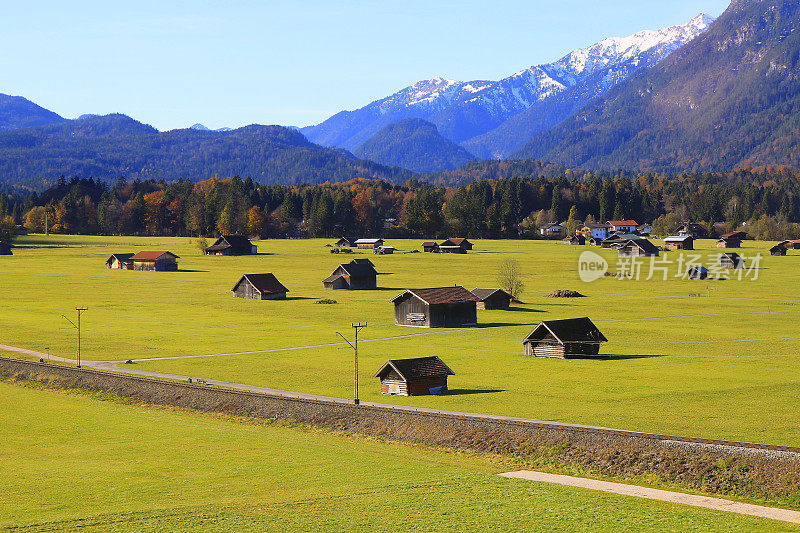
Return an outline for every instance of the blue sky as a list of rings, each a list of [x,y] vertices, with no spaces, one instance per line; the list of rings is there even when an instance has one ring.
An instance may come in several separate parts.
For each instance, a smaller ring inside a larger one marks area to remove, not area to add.
[[[667,0],[656,2],[628,0],[360,1],[352,0],[238,1],[174,0],[123,2],[77,1],[3,2],[3,20],[0,92],[21,95],[70,119],[81,114],[121,112],[163,130],[188,126],[198,121],[212,128],[256,124],[312,125],[343,109],[354,109],[422,79],[438,76],[461,80],[498,79],[529,66],[554,61],[572,50],[603,39],[682,23],[702,11],[717,17],[729,5],[727,0]]]

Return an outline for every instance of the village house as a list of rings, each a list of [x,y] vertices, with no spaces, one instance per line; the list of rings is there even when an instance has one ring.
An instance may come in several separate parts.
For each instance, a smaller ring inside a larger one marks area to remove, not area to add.
[[[679,228],[677,234],[681,236],[690,236],[696,239],[704,237],[706,235],[706,231],[703,227],[698,224],[690,222],[686,222]]]
[[[241,235],[223,235],[216,240],[211,246],[205,249],[205,255],[227,256],[232,255],[252,255],[257,254],[257,248],[248,238]]]
[[[463,287],[459,286],[419,289],[410,289],[405,291],[391,300],[395,307],[395,325],[404,326],[430,328],[438,328],[472,326],[477,324],[477,297]]]
[[[659,256],[659,249],[647,239],[639,238],[641,239],[632,239],[627,241],[623,244],[616,248],[618,253],[618,257],[655,257]]]
[[[380,379],[382,394],[391,395],[414,396],[432,394],[436,395],[446,393],[448,376],[456,374],[437,356],[407,359],[390,360],[382,366],[373,376]]]
[[[665,249],[673,251],[678,250],[694,250],[693,245],[694,239],[690,236],[669,236],[664,239]]]
[[[289,290],[279,282],[275,276],[271,273],[265,273],[261,274],[244,274],[232,289],[233,296],[239,298],[262,300],[271,300],[286,299],[286,295]]]
[[[432,253],[438,253],[439,251],[439,245],[435,242],[431,241],[427,241],[422,243],[423,252]]]
[[[635,220],[615,220],[611,221],[606,222],[610,227],[612,233],[626,234],[635,232],[637,230],[638,224]]]
[[[384,240],[377,238],[370,238],[368,239],[359,239],[354,242],[357,248],[362,249],[374,249],[384,245]]]
[[[113,269],[120,269],[133,270],[133,263],[130,259],[135,255],[132,253],[117,253],[110,256],[105,263],[106,268]]]
[[[649,236],[652,232],[652,225],[650,224],[644,223],[646,224],[641,224],[636,228],[636,232],[642,235],[643,236]]]
[[[12,246],[8,243],[4,242],[0,242],[0,255],[13,255],[12,248]]]
[[[440,253],[451,253],[464,254],[473,249],[472,243],[465,238],[450,238],[439,244],[438,249]]]
[[[377,288],[377,273],[374,267],[370,264],[352,262],[348,264],[340,264],[333,272],[330,276],[323,281],[324,288],[335,290],[339,289],[356,290],[372,290]]]
[[[609,224],[595,223],[591,223],[583,226],[579,231],[586,239],[595,239],[601,241],[609,237],[611,233],[611,227]]]
[[[559,223],[548,223],[540,228],[540,235],[547,237],[552,237],[561,236],[564,231],[563,225]]]
[[[774,256],[786,256],[787,254],[787,249],[784,245],[779,243],[771,248],[769,250],[771,255]]]
[[[477,309],[488,310],[509,310],[512,299],[511,295],[499,288],[490,288],[488,289],[476,288],[471,291],[478,299]]]
[[[556,358],[562,359],[575,357],[598,356],[600,345],[608,341],[588,317],[573,319],[546,321],[541,322],[523,341],[524,354],[528,356]]]
[[[720,254],[720,267],[724,269],[740,269],[744,268],[744,260],[736,253],[726,253]]]
[[[581,245],[581,246],[586,244],[586,240],[584,236],[580,234],[576,234],[567,237],[563,240],[564,244],[571,245]]]
[[[178,256],[168,251],[142,251],[132,256],[130,260],[133,264],[133,270],[140,271],[177,271],[178,267],[177,262]]]
[[[778,243],[784,246],[787,250],[790,249],[800,249],[800,240],[785,240]]]

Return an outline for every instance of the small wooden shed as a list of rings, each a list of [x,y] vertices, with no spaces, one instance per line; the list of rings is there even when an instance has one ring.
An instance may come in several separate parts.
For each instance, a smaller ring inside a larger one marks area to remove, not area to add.
[[[375,269],[371,264],[350,262],[349,264],[340,264],[329,277],[322,281],[325,289],[369,290],[377,288],[377,273]]]
[[[471,291],[478,299],[477,309],[488,310],[508,310],[512,299],[511,295],[499,288],[476,288]]]
[[[205,255],[229,256],[230,255],[252,255],[257,254],[257,248],[247,237],[240,235],[223,235],[216,240],[211,246],[205,249]]]
[[[12,246],[8,243],[4,242],[0,242],[0,255],[13,255],[12,248]]]
[[[373,253],[377,255],[389,255],[393,254],[396,250],[393,246],[389,245],[383,245],[373,250]]]
[[[741,240],[734,237],[729,237],[723,236],[717,241],[716,246],[719,248],[741,248]]]
[[[579,234],[575,234],[567,237],[563,240],[564,244],[571,245],[579,245],[581,246],[586,244],[586,239],[583,235]]]
[[[695,248],[693,246],[694,238],[690,236],[686,235],[687,236],[667,236],[664,240],[665,249],[673,251],[680,250],[692,250]]]
[[[695,266],[690,268],[687,272],[687,278],[690,280],[707,280],[709,273],[708,269],[702,266]]]
[[[107,260],[105,264],[106,268],[113,269],[124,269],[129,270],[133,269],[133,263],[130,259],[135,255],[132,253],[117,253],[111,255]]]
[[[618,252],[618,257],[655,257],[659,256],[659,249],[647,239],[640,238],[628,240],[616,248]]]
[[[461,286],[418,289],[409,289],[389,301],[395,305],[395,324],[399,326],[430,328],[439,328],[473,326],[477,324],[477,306],[478,298],[472,293]]]
[[[473,249],[472,243],[465,238],[450,238],[439,244],[438,248],[441,253],[449,253],[464,254]]]
[[[726,269],[740,269],[744,268],[744,260],[736,253],[731,252],[729,253],[724,253],[720,255],[720,264],[721,268]]]
[[[436,242],[428,241],[422,243],[422,247],[424,252],[433,253],[438,253],[439,251],[439,246]]]
[[[142,271],[177,271],[178,267],[177,262],[178,256],[168,251],[144,251],[136,254],[129,259],[133,264],[133,270]]]
[[[773,256],[786,256],[787,254],[787,248],[782,244],[777,244],[770,249],[770,254]]]
[[[355,247],[355,239],[345,238],[347,237],[343,237],[334,243],[334,247],[343,248],[345,247],[350,248]]]
[[[564,359],[574,357],[598,356],[600,345],[609,341],[589,319],[584,317],[573,319],[546,321],[541,322],[523,341],[525,355],[539,357],[560,358]]]
[[[381,380],[381,394],[392,395],[413,396],[435,394],[444,394],[447,390],[447,377],[456,374],[437,356],[417,358],[390,360],[382,366],[373,376]]]
[[[237,282],[232,291],[234,297],[261,300],[273,300],[286,299],[286,295],[289,290],[279,282],[275,276],[271,273],[265,273],[263,274],[246,274]]]
[[[384,245],[384,240],[377,238],[371,238],[367,239],[359,239],[355,241],[356,247],[360,249],[373,249],[378,248]]]

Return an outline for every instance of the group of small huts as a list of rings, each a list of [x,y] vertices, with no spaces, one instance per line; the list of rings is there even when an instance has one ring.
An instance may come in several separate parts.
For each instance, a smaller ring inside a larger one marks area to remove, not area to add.
[[[143,251],[135,254],[129,253],[116,253],[111,255],[106,261],[106,268],[113,269],[117,269],[143,271],[178,271],[177,259],[180,257],[168,251]]]
[[[423,252],[434,253],[447,253],[464,254],[473,249],[473,245],[467,238],[449,238],[439,244],[433,241],[427,241],[422,243]]]

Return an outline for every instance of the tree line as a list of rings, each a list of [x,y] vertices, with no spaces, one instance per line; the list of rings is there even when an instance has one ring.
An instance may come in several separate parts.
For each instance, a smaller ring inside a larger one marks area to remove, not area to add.
[[[515,238],[536,237],[538,228],[551,221],[603,221],[611,219],[634,219],[640,222],[652,222],[666,234],[678,223],[690,220],[707,225],[712,235],[717,227],[737,227],[748,220],[778,232],[794,233],[800,217],[800,172],[785,167],[702,174],[601,174],[568,171],[556,176],[483,178],[464,185],[438,185],[414,179],[400,184],[379,180],[362,179],[314,185],[266,185],[236,176],[198,181],[128,180],[121,178],[112,184],[90,178],[60,179],[55,186],[42,192],[0,194],[0,221],[8,218],[34,232],[44,232],[46,220],[52,233],[127,235],[206,236],[233,233],[262,237],[315,237],[368,236],[437,238],[449,236],[466,236],[474,238]]]

